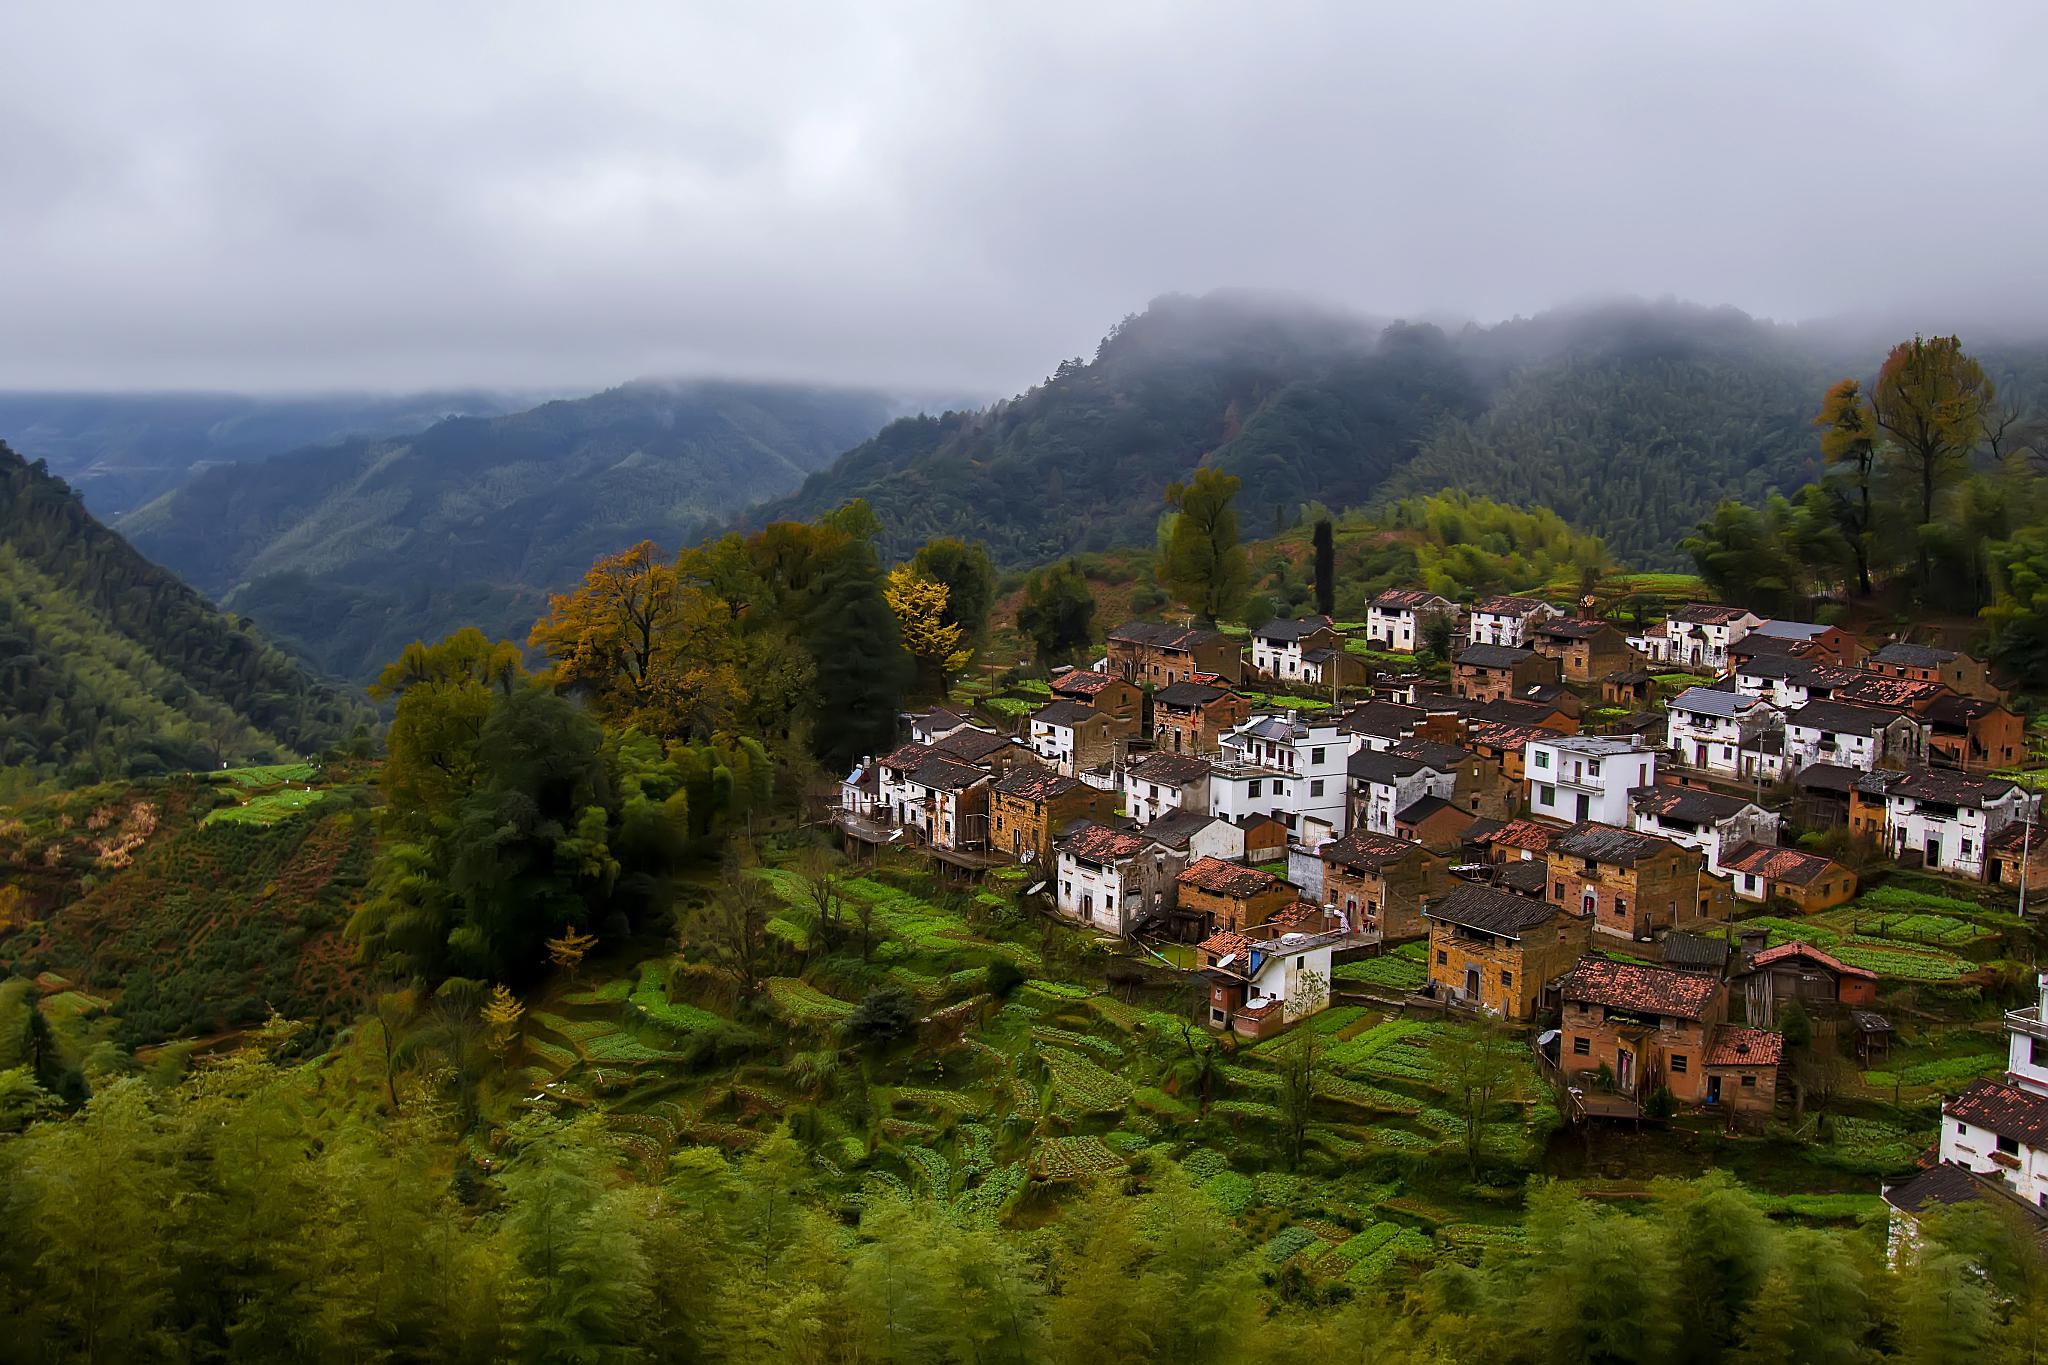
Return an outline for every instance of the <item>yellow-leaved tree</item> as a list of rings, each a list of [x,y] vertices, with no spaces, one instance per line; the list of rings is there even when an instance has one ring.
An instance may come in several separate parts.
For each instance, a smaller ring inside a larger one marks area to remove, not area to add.
[[[964,647],[965,631],[960,624],[948,624],[949,589],[944,584],[920,576],[910,564],[903,564],[890,571],[884,586],[884,597],[898,624],[902,645],[917,667],[920,689],[936,694],[945,692],[953,676],[966,666],[972,651]]]

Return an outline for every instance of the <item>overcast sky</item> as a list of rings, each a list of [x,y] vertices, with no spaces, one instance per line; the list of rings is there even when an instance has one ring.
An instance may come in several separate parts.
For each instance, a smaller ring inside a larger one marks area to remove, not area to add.
[[[1236,285],[1293,290],[1383,314],[1510,315],[1593,293],[1673,294],[1786,319],[1910,304],[1939,326],[2048,305],[2048,83],[2040,79],[2048,6],[1770,3],[1089,3],[393,4],[184,3],[15,3],[0,10],[0,387],[597,386],[637,374],[715,372],[1008,392],[1034,380],[1155,294]]]

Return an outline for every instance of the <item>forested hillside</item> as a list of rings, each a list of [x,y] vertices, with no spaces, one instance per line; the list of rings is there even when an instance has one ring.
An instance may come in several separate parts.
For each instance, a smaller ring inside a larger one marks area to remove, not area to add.
[[[640,383],[499,417],[444,420],[413,437],[348,440],[331,448],[208,471],[120,524],[141,550],[334,672],[363,678],[407,643],[475,621],[495,633],[520,635],[545,606],[547,590],[571,584],[598,556],[646,538],[673,549],[757,500],[785,491],[840,452],[873,434],[888,416],[888,400],[875,393],[720,382]]]
[[[1150,541],[1164,485],[1204,463],[1241,476],[1246,530],[1264,533],[1312,498],[1338,510],[1446,488],[1554,510],[1627,562],[1653,569],[1685,565],[1678,541],[1724,496],[1754,501],[1801,486],[1819,467],[1813,417],[1826,384],[1855,366],[1836,339],[1761,322],[1735,310],[1638,301],[1564,310],[1447,336],[1437,327],[1356,323],[1240,295],[1164,299],[1111,331],[1092,362],[1067,361],[1043,384],[989,411],[895,425],[754,518],[814,514],[857,496],[880,512],[896,553],[935,533],[983,538],[1003,565]],[[2011,376],[2007,390],[2036,389],[2047,368],[2039,348],[2008,346],[1987,361]]]
[[[24,769],[74,778],[152,772],[301,753],[340,734],[360,716],[360,709],[310,677],[261,637],[217,611],[196,593],[95,521],[65,484],[0,444],[0,770]]]
[[[387,436],[415,432],[451,415],[490,416],[528,406],[539,397],[476,390],[396,394],[326,394],[299,396],[185,393],[0,392],[0,435],[28,460],[42,459],[77,491],[95,515],[108,520],[134,510],[211,465],[299,451],[352,436]]]

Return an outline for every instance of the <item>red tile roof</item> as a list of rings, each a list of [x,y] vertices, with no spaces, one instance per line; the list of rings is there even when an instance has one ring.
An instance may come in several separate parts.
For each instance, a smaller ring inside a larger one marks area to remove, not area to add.
[[[1448,599],[1422,589],[1391,589],[1382,592],[1372,599],[1369,606],[1385,611],[1409,611],[1438,604],[1445,606],[1455,606]]]
[[[1473,612],[1515,617],[1524,617],[1538,610],[1549,608],[1550,604],[1541,598],[1502,595],[1485,598],[1472,607]]]
[[[1128,776],[1145,782],[1163,785],[1178,786],[1205,778],[1209,773],[1212,765],[1206,760],[1188,755],[1156,753],[1128,769]]]
[[[1677,971],[1598,958],[1583,959],[1561,985],[1562,999],[1694,1020],[1706,1013],[1721,984],[1714,978],[1698,973]]]
[[[1465,743],[1468,748],[1484,747],[1498,751],[1521,750],[1529,741],[1561,738],[1560,732],[1542,726],[1502,721],[1478,721],[1468,723],[1465,733]]]
[[[1560,832],[1550,827],[1526,819],[1516,819],[1491,832],[1482,835],[1475,841],[1483,845],[1518,849],[1538,853],[1547,852],[1554,836]]]
[[[1375,871],[1423,850],[1420,844],[1371,831],[1360,829],[1324,845],[1317,852],[1319,859],[1326,863]]]
[[[907,743],[878,760],[880,766],[898,769],[913,768],[938,751],[922,743]]]
[[[1943,1115],[1974,1125],[2034,1147],[2048,1147],[2048,1100],[2007,1082],[1980,1078],[1943,1106]]]
[[[995,784],[994,791],[1007,795],[1032,800],[1047,800],[1084,786],[1078,779],[1063,775],[1055,771],[1024,765],[1020,765]]]
[[[1145,847],[1145,840],[1136,834],[1090,821],[1074,826],[1058,840],[1057,847],[1062,851],[1091,862],[1106,863],[1135,855]]]
[[[1783,1062],[1784,1034],[1774,1031],[1743,1027],[1725,1027],[1718,1030],[1703,1063],[1709,1067],[1775,1066]]]
[[[1050,690],[1056,694],[1084,697],[1091,697],[1102,690],[1115,680],[1110,674],[1077,669],[1070,669],[1050,679]]]
[[[1743,844],[1731,855],[1723,859],[1723,868],[1801,886],[1808,885],[1838,865],[1826,857],[1795,849],[1762,845],[1751,841]]]
[[[1812,945],[1798,939],[1760,951],[1750,959],[1750,969],[1770,966],[1782,961],[1804,958],[1840,975],[1872,980],[1877,980],[1877,973],[1847,964]]]
[[[1214,955],[1219,961],[1227,957],[1236,957],[1241,963],[1247,959],[1253,945],[1251,940],[1243,934],[1227,930],[1213,934],[1198,945],[1199,951]]]
[[[1212,857],[1204,857],[1180,872],[1176,879],[1180,884],[1235,898],[1251,896],[1285,884],[1281,879],[1258,868],[1228,862]]]

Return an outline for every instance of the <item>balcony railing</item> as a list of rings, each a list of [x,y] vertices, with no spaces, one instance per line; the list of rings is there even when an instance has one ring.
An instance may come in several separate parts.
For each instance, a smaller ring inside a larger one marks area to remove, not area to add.
[[[2007,1031],[2035,1039],[2048,1040],[2048,1023],[2041,1020],[2039,1008],[2007,1011],[2004,1018]]]

